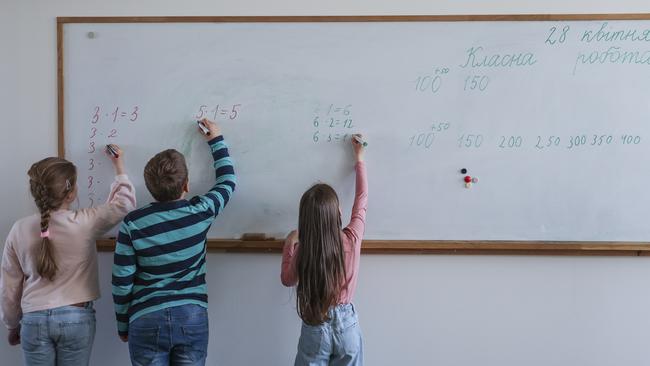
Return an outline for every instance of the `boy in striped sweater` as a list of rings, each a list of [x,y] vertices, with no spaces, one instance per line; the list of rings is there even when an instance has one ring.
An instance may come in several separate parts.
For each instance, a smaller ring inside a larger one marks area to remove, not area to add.
[[[204,135],[211,149],[216,173],[216,183],[207,194],[186,200],[185,196],[189,190],[188,172],[183,155],[174,149],[166,150],[154,156],[147,164],[144,171],[145,184],[156,201],[128,214],[121,225],[115,250],[112,274],[113,296],[120,338],[128,343],[132,365],[204,365],[207,354],[208,337],[207,292],[205,279],[206,267],[206,235],[213,221],[228,202],[235,188],[235,175],[227,147],[217,125],[204,119],[201,124],[209,130]]]

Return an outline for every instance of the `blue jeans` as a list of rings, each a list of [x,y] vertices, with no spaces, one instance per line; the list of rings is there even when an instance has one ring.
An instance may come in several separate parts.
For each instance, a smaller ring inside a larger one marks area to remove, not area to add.
[[[355,309],[352,304],[340,304],[329,310],[329,321],[317,326],[311,326],[303,323],[294,366],[317,366],[321,365],[342,366],[363,366],[363,354],[362,335]]]
[[[129,323],[128,342],[131,361],[134,366],[159,365],[171,366],[180,365],[205,365],[209,334],[208,317],[206,309],[198,305],[190,304],[163,309],[144,315]]]
[[[22,316],[20,333],[25,365],[30,366],[56,365],[65,366],[88,366],[95,334],[95,311],[90,301],[85,307],[67,306],[45,310],[26,313]]]

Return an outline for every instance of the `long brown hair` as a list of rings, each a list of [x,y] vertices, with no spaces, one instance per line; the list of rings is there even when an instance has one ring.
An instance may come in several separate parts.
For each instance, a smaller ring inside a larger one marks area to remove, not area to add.
[[[338,198],[333,188],[325,184],[316,184],[304,193],[300,201],[299,216],[299,236],[300,246],[297,256],[296,263],[298,279],[297,292],[297,308],[298,314],[306,324],[317,325],[326,321],[329,308],[337,304],[346,278],[343,246],[341,238],[341,221]]]
[[[40,228],[42,238],[37,260],[37,271],[43,277],[53,281],[58,269],[54,256],[54,251],[49,236],[49,222],[51,212],[55,211],[61,207],[70,193],[73,191],[76,184],[76,167],[70,162],[64,159],[54,157],[50,157],[34,163],[31,167],[28,172],[31,193],[40,212],[41,217]]]

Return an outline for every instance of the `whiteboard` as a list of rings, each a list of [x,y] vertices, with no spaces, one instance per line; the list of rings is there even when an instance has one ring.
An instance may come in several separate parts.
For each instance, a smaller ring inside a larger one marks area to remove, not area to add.
[[[107,143],[118,143],[126,152],[127,170],[136,187],[139,206],[153,201],[143,183],[142,170],[148,159],[163,149],[174,148],[185,154],[189,166],[191,195],[205,193],[214,181],[209,148],[196,132],[195,119],[205,117],[219,121],[234,161],[238,184],[235,195],[211,228],[209,238],[237,238],[250,231],[280,237],[297,226],[298,203],[302,193],[315,182],[329,182],[339,193],[344,219],[349,216],[354,190],[354,174],[349,135],[362,132],[369,144],[366,157],[369,180],[369,198],[366,239],[645,241],[650,235],[646,217],[650,159],[650,21],[597,21],[356,22],[200,23],[74,23],[63,26],[64,155],[78,166],[80,206],[87,206],[105,200],[112,174],[100,148]],[[461,168],[479,180],[466,189]]]

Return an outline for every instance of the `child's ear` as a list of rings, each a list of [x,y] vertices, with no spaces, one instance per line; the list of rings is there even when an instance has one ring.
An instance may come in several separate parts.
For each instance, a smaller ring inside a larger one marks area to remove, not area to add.
[[[67,203],[72,203],[77,197],[77,187],[75,186],[72,191],[67,194],[64,200]]]
[[[189,193],[189,177],[184,184],[183,187],[183,192],[185,193]]]

